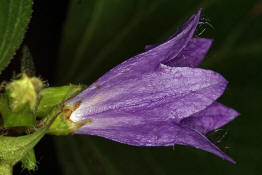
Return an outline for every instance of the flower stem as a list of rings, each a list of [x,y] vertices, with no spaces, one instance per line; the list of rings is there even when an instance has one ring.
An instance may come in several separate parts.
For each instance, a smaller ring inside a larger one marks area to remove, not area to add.
[[[12,166],[6,163],[4,163],[0,162],[0,175],[12,175],[13,168],[12,167]]]

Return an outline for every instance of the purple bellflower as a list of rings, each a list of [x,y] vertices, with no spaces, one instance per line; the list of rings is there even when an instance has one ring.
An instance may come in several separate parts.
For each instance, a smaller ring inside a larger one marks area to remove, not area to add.
[[[176,144],[191,146],[197,148],[210,152],[227,160],[233,163],[235,162],[204,136],[207,132],[215,130],[226,124],[235,118],[238,114],[236,111],[221,104],[215,101],[223,94],[228,82],[219,74],[213,71],[196,68],[201,62],[212,43],[212,40],[193,36],[199,21],[201,9],[190,18],[175,34],[159,45],[154,45],[146,46],[146,51],[125,61],[105,74],[90,86],[79,94],[66,103],[70,106],[80,102],[79,107],[71,114],[70,118],[73,122],[90,121],[75,131],[74,133],[100,136],[109,139],[126,144],[137,146],[172,146]]]

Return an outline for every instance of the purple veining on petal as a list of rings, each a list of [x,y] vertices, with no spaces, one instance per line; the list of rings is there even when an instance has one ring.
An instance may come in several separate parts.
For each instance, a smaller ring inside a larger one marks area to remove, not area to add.
[[[191,116],[180,121],[181,124],[185,126],[193,129],[205,134],[210,131],[217,129],[223,126],[232,120],[236,118],[239,114],[238,112],[224,105],[217,102],[214,102],[214,103],[202,111],[199,112]]]
[[[201,63],[210,47],[212,43],[212,41],[211,39],[201,38],[192,38],[187,44],[185,48],[181,50],[179,54],[177,55],[172,59],[168,61],[165,61],[164,64],[174,67],[198,67]],[[150,47],[152,46],[148,46],[146,47]]]
[[[199,66],[212,43],[212,39],[200,38],[192,38],[192,35],[191,38],[184,46],[180,51],[179,53],[175,52],[173,56],[169,54],[169,58],[173,58],[172,59],[164,60],[163,63],[170,66],[181,67],[195,67]],[[193,23],[194,23],[194,19],[195,15],[194,15],[183,25],[182,25],[176,33],[160,44],[147,45],[145,48],[146,51],[153,49],[159,46],[164,43],[171,41],[175,38],[177,37],[177,35],[187,28]],[[199,10],[200,14],[201,10]],[[195,32],[195,27],[194,30]]]
[[[200,133],[189,128],[184,127],[174,122],[170,121],[157,121],[145,122],[141,121],[131,120],[132,116],[128,117],[118,116],[120,114],[114,114],[110,117],[113,121],[112,123],[110,119],[106,122],[102,120],[98,122],[91,123],[90,126],[85,126],[79,129],[76,133],[82,134],[86,134],[99,136],[107,138],[118,142],[135,146],[172,146],[176,144],[190,146],[210,152],[219,156],[233,163],[236,163],[231,158],[224,153],[217,147],[213,144],[204,136]],[[98,116],[98,118],[103,118],[103,116]]]
[[[92,121],[75,131],[76,133],[83,134],[96,135],[123,143],[138,146],[168,146],[176,144],[191,146],[213,153],[229,161],[234,163],[234,161],[208,140],[203,134],[223,126],[235,118],[239,114],[235,111],[215,101],[223,94],[228,82],[219,74],[213,71],[195,68],[200,64],[212,43],[212,40],[201,38],[192,38],[199,20],[201,10],[199,10],[173,35],[164,42],[156,45],[147,46],[147,51],[129,59],[112,69],[100,78],[85,90],[65,104],[68,105],[81,101],[81,105],[71,114],[70,119],[74,122],[88,120]]]
[[[199,38],[192,38],[188,44],[176,57],[176,58],[165,63],[166,64],[173,67],[197,67],[200,65],[212,43],[212,41],[211,39]]]
[[[107,86],[107,84],[112,84],[129,79],[133,79],[138,78],[143,74],[149,72],[154,72],[157,67],[158,67],[160,63],[165,62],[174,58],[179,54],[191,39],[193,35],[197,25],[199,21],[200,13],[200,9],[196,14],[191,17],[188,23],[183,30],[180,31],[176,36],[164,43],[159,45],[153,49],[147,51],[129,59],[120,64],[112,69],[101,77],[86,90],[79,94],[77,98],[83,94],[85,94],[92,90],[96,89],[97,85],[102,86]],[[76,99],[72,101],[77,101]]]
[[[92,119],[92,115],[103,112],[109,112],[113,110],[117,110],[129,112],[142,115],[146,114],[148,116],[168,119],[172,118],[178,120],[189,116],[204,109],[215,101],[225,90],[227,82],[222,76],[212,71],[197,68],[179,67],[171,67],[164,65],[160,65],[160,67],[153,72],[142,74],[137,78],[125,80],[107,84],[107,86],[103,85],[96,89],[82,95],[78,95],[77,100],[82,102],[78,110],[72,113],[70,119],[76,122],[81,120]]]

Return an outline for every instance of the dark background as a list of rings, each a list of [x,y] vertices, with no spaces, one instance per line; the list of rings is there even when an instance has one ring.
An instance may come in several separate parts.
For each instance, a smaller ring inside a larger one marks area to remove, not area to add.
[[[212,175],[219,174],[230,175],[234,174],[243,175],[250,174],[254,175],[262,173],[262,169],[259,165],[262,157],[261,127],[262,87],[262,75],[261,71],[262,61],[262,1],[254,0],[204,0],[200,1],[188,0],[179,1],[171,0],[76,0],[68,1],[36,0],[33,6],[34,12],[24,42],[30,48],[36,65],[37,75],[48,81],[51,86],[63,85],[71,83],[78,83],[89,84],[111,68],[132,56],[142,51],[145,45],[159,42],[176,31],[181,24],[200,8],[203,8],[202,21],[209,21],[213,28],[208,25],[202,25],[195,34],[199,35],[203,29],[207,29],[200,37],[214,38],[214,43],[201,67],[214,70],[222,74],[230,82],[225,93],[219,101],[239,111],[241,115],[234,121],[221,130],[208,134],[211,139],[238,162],[235,166],[209,153],[192,148],[179,146],[159,148],[140,148],[121,144],[101,138],[89,136],[69,136],[59,137],[47,136],[41,140],[36,149],[38,164],[38,170],[30,174],[53,174],[75,175],[98,174],[139,174],[161,175],[166,174],[191,174]],[[18,55],[7,69],[12,70],[19,62]],[[15,174],[29,174],[29,172],[21,170],[19,163],[15,170]]]

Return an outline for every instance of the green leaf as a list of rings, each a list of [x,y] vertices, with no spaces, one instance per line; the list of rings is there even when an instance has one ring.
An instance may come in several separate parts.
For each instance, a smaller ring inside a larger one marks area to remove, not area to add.
[[[32,0],[1,0],[0,3],[0,74],[3,70],[8,64],[14,55],[16,51],[21,43],[27,28],[27,26],[31,17],[32,11]]]

